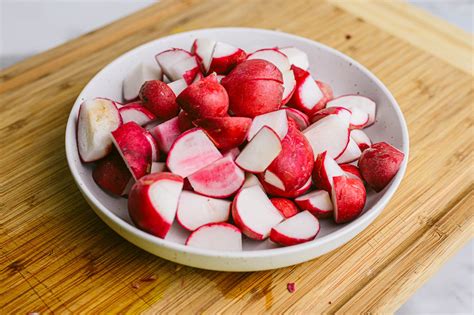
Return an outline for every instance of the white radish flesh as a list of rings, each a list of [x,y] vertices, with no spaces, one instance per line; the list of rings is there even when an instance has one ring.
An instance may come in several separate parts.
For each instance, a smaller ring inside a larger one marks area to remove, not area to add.
[[[343,153],[349,142],[349,130],[347,125],[337,117],[333,115],[330,115],[320,120],[313,124],[304,131],[303,132],[305,136],[308,140],[313,150],[314,155],[316,156],[320,153],[327,151],[332,158],[338,158]]]
[[[302,69],[307,70],[308,70],[309,66],[309,63],[307,54],[301,50],[297,48],[293,47],[287,47],[283,48],[278,49],[287,56],[289,61],[291,65],[294,65]]]
[[[318,233],[320,228],[319,221],[308,211],[303,211],[287,219],[273,228],[270,235],[270,239],[275,242],[286,246],[293,245],[306,242],[311,240],[315,238]]]
[[[250,128],[248,133],[247,140],[249,141],[261,130],[264,125],[270,128],[278,135],[281,140],[285,137],[288,131],[288,126],[287,115],[285,110],[279,110],[277,111],[271,112],[264,114],[256,116],[253,120]]]
[[[362,152],[356,142],[351,138],[350,137],[349,143],[344,151],[335,161],[339,164],[349,163],[359,159],[360,156]]]
[[[187,246],[218,251],[242,251],[242,236],[239,229],[227,223],[216,223],[214,224],[204,225],[192,233],[188,238],[186,242]]]

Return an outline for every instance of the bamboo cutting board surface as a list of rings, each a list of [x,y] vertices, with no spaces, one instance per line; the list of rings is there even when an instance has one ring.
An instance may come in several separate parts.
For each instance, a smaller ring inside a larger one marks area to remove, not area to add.
[[[0,73],[0,156],[1,210],[0,305],[2,313],[50,312],[61,313],[94,312],[118,312],[224,313],[248,312],[329,313],[393,312],[473,236],[474,217],[472,211],[472,137],[473,63],[472,36],[401,3],[390,1],[383,2],[272,0],[264,1],[212,1],[164,1],[100,29],[6,69]],[[310,262],[278,270],[250,273],[228,273],[207,271],[177,265],[148,254],[122,239],[104,224],[88,206],[75,185],[67,167],[64,149],[64,133],[69,112],[76,97],[91,77],[114,58],[143,43],[173,33],[206,27],[240,26],[276,29],[319,41],[350,55],[375,73],[390,89],[399,103],[408,123],[411,141],[410,156],[407,173],[399,189],[380,217],[362,233],[343,247]],[[296,292],[288,293],[288,282],[296,282]]]

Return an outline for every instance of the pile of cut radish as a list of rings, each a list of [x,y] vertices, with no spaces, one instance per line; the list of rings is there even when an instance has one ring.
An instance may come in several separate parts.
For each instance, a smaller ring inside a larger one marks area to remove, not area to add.
[[[396,174],[404,158],[404,154],[386,142],[372,143],[363,129],[376,122],[376,104],[369,98],[358,95],[346,95],[334,98],[331,86],[311,77],[307,54],[295,47],[261,49],[252,53],[212,39],[195,39],[190,51],[174,48],[156,54],[156,63],[146,60],[129,71],[123,82],[123,103],[100,97],[85,101],[80,107],[77,126],[77,141],[80,158],[85,163],[96,162],[92,175],[97,185],[112,195],[128,197],[128,211],[133,222],[139,229],[164,239],[175,221],[190,233],[185,245],[207,249],[241,251],[243,236],[256,240],[267,240],[286,246],[312,241],[320,230],[319,219],[331,219],[338,223],[345,223],[356,219],[364,209],[367,188],[379,192],[385,188]]]

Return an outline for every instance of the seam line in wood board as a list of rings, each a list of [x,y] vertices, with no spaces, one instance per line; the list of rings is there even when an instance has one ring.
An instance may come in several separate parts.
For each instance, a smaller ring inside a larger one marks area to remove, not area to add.
[[[423,226],[418,230],[409,238],[392,252],[389,259],[372,274],[372,276],[365,281],[363,281],[363,284],[356,288],[356,292],[360,291],[364,287],[368,285],[374,278],[395,261],[394,257],[398,257],[402,253],[415,244],[419,238],[432,230],[440,220],[450,212],[450,210],[463,201],[464,198],[469,195],[474,186],[474,185],[469,185],[465,190],[460,193],[441,211],[436,215],[431,223]],[[352,299],[353,294],[347,294],[347,297],[343,299],[341,303],[334,304],[335,308],[331,310],[331,313],[335,313],[343,307],[348,301]]]

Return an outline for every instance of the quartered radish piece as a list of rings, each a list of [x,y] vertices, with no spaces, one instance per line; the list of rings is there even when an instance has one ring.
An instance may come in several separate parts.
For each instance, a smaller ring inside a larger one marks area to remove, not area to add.
[[[190,231],[194,231],[201,226],[211,223],[226,222],[229,218],[231,202],[230,201],[211,198],[203,196],[187,191],[183,191],[180,196],[178,204],[176,218],[179,224],[184,228]]]
[[[140,103],[129,103],[131,104],[126,104],[119,109],[119,112],[122,118],[123,123],[126,123],[132,121],[142,126],[156,119],[156,116],[147,109]]]
[[[309,63],[307,54],[301,50],[297,48],[293,47],[285,47],[283,48],[279,48],[279,51],[286,55],[291,65],[294,65],[302,69],[307,70],[308,70],[309,66]]]
[[[295,198],[295,202],[300,209],[309,211],[314,215],[319,218],[327,218],[332,216],[333,209],[333,205],[328,192],[324,190],[317,190]]]
[[[333,184],[333,177],[340,176],[344,176],[345,174],[338,164],[326,153],[328,152],[323,152],[317,156],[314,165],[312,176],[313,181],[316,187],[330,192],[332,188]]]
[[[242,251],[242,236],[240,230],[234,226],[228,223],[211,223],[201,227],[192,233],[187,239],[185,244],[188,246],[219,251]]]
[[[361,180],[344,176],[334,176],[334,182],[331,199],[332,199],[334,210],[334,218],[336,223],[343,223],[351,221],[357,218],[361,213],[364,207],[366,200],[366,191],[364,185]]]
[[[266,49],[261,49],[254,52],[247,56],[247,60],[258,59],[267,61],[275,65],[282,73],[290,69],[290,63],[288,57],[283,53],[276,48],[264,48]]]
[[[292,97],[288,103],[288,106],[293,107],[309,115],[323,108],[324,108],[324,104],[320,103],[324,96],[319,86],[316,82],[312,77],[310,73],[304,70],[294,66],[292,68],[296,81],[296,88],[294,93]]]
[[[296,109],[287,107],[283,109],[287,112],[287,117],[293,119],[296,123],[297,124],[300,131],[302,131],[308,127],[309,125],[309,119],[307,115],[300,111]]]
[[[172,145],[179,136],[181,132],[178,125],[178,117],[175,117],[162,123],[150,129],[149,131],[155,139],[160,150],[165,153],[168,153]]]
[[[296,89],[296,80],[294,75],[293,70],[289,69],[282,72],[283,84],[284,89],[282,98],[282,102],[281,104],[282,106],[288,103],[291,98],[293,95]]]
[[[184,79],[181,79],[168,83],[168,85],[175,95],[176,97],[188,86],[185,80]]]
[[[281,141],[285,137],[288,131],[288,127],[287,112],[284,110],[279,110],[256,116],[253,120],[247,135],[247,140],[249,141],[260,131],[263,126],[266,126],[270,128],[278,135]]]
[[[277,210],[282,214],[285,219],[289,218],[297,214],[299,211],[297,207],[294,202],[288,199],[284,198],[271,198],[270,200]]]
[[[200,72],[199,63],[198,65],[197,57],[191,56],[173,65],[169,70],[170,79],[173,81],[181,79],[184,79],[188,85],[192,84],[196,77]]]
[[[308,211],[303,211],[284,221],[271,229],[270,240],[284,246],[289,246],[306,242],[313,240],[319,232],[320,228],[319,221]]]
[[[343,107],[332,107],[328,108],[325,108],[317,112],[312,116],[310,120],[311,124],[312,124],[328,116],[334,115],[340,119],[348,126],[350,125],[350,122],[352,114],[351,111]]]
[[[350,164],[341,164],[340,166],[343,171],[345,172],[346,176],[350,177],[351,178],[360,179],[362,182],[363,180],[363,179],[359,169],[357,166]]]
[[[143,63],[139,63],[126,75],[123,81],[123,96],[125,100],[130,101],[136,99],[138,96],[140,89],[144,82],[151,80],[162,80],[163,76],[162,71],[159,65],[155,64]]]
[[[328,102],[326,106],[329,107],[344,107],[348,109],[353,113],[353,117],[351,119],[351,125],[355,128],[363,128],[375,123],[376,107],[375,102],[368,98],[363,96],[357,95],[346,95],[334,99]],[[368,117],[365,123],[361,125],[366,118],[366,114]]]
[[[337,164],[349,163],[359,159],[360,156],[362,152],[356,142],[351,138],[350,137],[349,143],[344,151],[336,160]]]
[[[163,71],[166,76],[172,81],[180,79],[180,78],[173,79],[173,67],[177,64],[183,61],[192,57],[191,53],[185,50],[177,48],[171,48],[173,49],[166,50],[156,55],[155,58],[157,62]]]
[[[264,173],[263,178],[265,182],[283,191],[285,191],[285,185],[283,181],[275,174],[269,170],[266,170]]]
[[[356,142],[359,147],[360,150],[363,151],[368,148],[372,145],[372,143],[370,139],[364,131],[357,129],[353,129],[355,130],[351,130],[350,137]]]
[[[246,53],[241,49],[225,43],[217,42],[214,49],[208,73],[216,72],[218,74],[225,75],[231,71],[236,65],[242,62],[246,59]]]
[[[205,38],[197,38],[194,42],[192,46],[191,52],[197,56],[202,69],[203,73],[208,73],[210,66],[214,49],[216,45],[216,41],[211,39]]]
[[[350,139],[350,131],[347,125],[335,115],[330,115],[319,120],[303,131],[303,133],[310,143],[315,156],[323,152],[327,151],[332,158],[336,159],[345,151]]]

